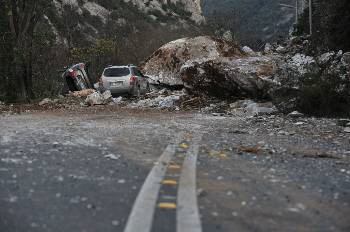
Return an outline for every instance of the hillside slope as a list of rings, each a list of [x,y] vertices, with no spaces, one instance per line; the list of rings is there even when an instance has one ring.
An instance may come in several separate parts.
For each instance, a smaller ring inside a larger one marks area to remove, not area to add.
[[[286,37],[292,25],[295,21],[295,10],[292,8],[283,6],[280,4],[295,5],[295,0],[282,0],[278,1],[272,0],[203,0],[203,12],[208,21],[227,29],[232,30],[235,34],[236,38],[240,40],[244,44],[248,44],[252,46],[258,41],[267,42],[274,41],[282,37]]]
[[[188,1],[180,0],[173,0],[169,1],[163,0],[146,1],[140,0],[52,0],[53,5],[45,15],[47,20],[58,40],[69,46],[84,41],[92,41],[98,37],[109,36],[127,36],[129,33],[137,31],[146,31],[151,27],[161,26],[166,27],[171,30],[175,30],[181,28],[185,29],[200,23],[204,21],[204,17],[201,14],[200,4],[197,8],[195,2],[192,4],[185,3]]]

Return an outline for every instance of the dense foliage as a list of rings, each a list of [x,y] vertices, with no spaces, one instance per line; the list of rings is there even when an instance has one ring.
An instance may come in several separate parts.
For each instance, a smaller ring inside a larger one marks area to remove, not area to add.
[[[321,52],[329,50],[337,50],[350,51],[350,26],[350,1],[346,0],[328,1],[330,0],[313,0],[313,13],[312,17],[313,21],[312,39],[315,49]],[[306,8],[297,27],[296,34],[309,34],[309,12]]]

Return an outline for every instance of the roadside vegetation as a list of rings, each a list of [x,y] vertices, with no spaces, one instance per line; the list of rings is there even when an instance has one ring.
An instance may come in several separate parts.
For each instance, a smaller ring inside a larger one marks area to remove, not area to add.
[[[106,65],[114,64],[138,64],[144,60],[163,44],[181,37],[198,35],[202,29],[190,21],[186,29],[173,17],[162,16],[163,18],[152,19],[134,6],[121,0],[107,1],[103,0],[94,1],[110,11],[109,17],[102,23],[101,18],[91,15],[85,8],[80,15],[78,7],[71,5],[62,5],[59,11],[52,1],[36,0],[28,1],[20,0],[16,1],[6,0],[0,2],[0,101],[15,102],[27,102],[44,97],[57,96],[62,86],[62,81],[60,77],[64,67],[74,63],[83,62],[88,63],[90,67],[90,77],[95,80]],[[173,10],[177,7],[182,7],[176,11],[182,14],[178,17],[188,17],[183,11],[182,5],[173,5],[168,9]],[[29,27],[21,27],[26,24],[27,22]],[[160,22],[167,23],[163,27]]]

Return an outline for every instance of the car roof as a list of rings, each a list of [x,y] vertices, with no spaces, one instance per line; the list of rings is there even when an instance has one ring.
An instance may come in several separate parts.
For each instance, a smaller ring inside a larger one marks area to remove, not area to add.
[[[109,66],[104,69],[113,68],[138,68],[135,66]]]

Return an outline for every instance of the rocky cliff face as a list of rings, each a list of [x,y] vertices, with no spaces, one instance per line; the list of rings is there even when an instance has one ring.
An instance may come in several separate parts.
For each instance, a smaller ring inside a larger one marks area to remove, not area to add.
[[[197,26],[205,21],[201,9],[200,0],[186,1],[188,0],[52,0],[52,8],[45,14],[44,18],[50,26],[58,41],[68,46],[72,46],[83,41],[92,41],[97,38],[108,36],[114,33],[120,34],[117,36],[125,37],[134,32],[146,32],[151,27],[157,27],[161,26],[168,30],[187,29]]]
[[[170,14],[175,15],[179,11],[175,9],[177,8],[183,10],[191,14],[189,19],[191,19],[197,23],[203,23],[205,20],[203,14],[202,16],[201,0],[124,0],[125,2],[129,2],[134,4],[135,5],[140,9],[145,12],[151,12],[155,10],[159,11],[164,15]]]

